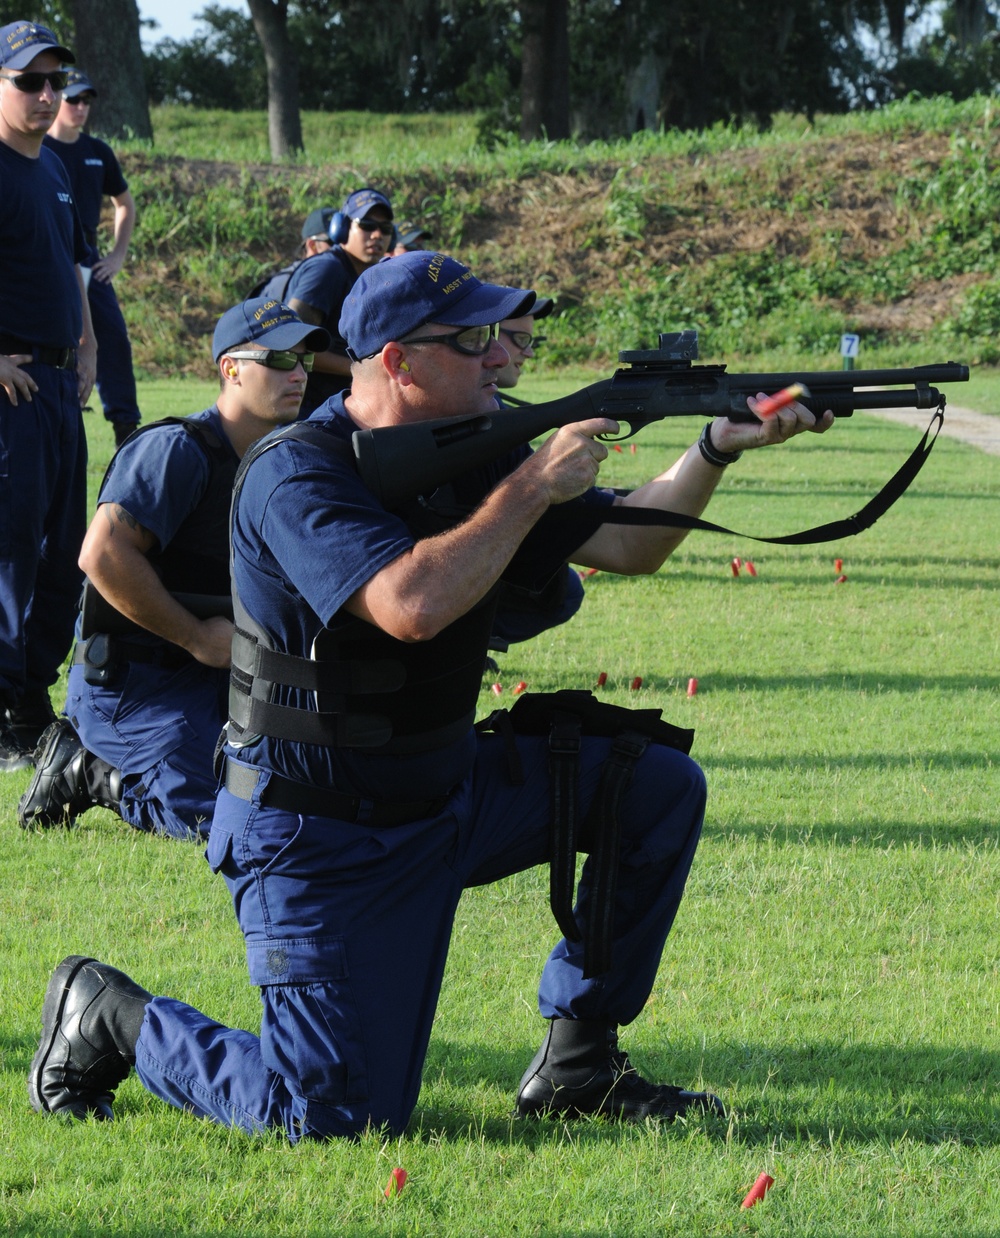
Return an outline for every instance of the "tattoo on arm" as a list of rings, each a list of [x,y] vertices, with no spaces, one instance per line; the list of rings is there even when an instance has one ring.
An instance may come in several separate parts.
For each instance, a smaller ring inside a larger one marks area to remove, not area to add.
[[[142,527],[136,519],[125,509],[119,505],[113,504],[109,506],[107,514],[111,534],[113,535],[116,521],[134,531],[141,529]]]

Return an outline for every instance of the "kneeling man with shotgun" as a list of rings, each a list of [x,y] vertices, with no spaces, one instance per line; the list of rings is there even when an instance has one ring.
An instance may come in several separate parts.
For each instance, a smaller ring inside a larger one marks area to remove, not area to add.
[[[717,1096],[643,1079],[619,1044],[618,1029],[638,1017],[650,993],[702,829],[706,780],[686,752],[691,736],[659,720],[658,712],[617,710],[579,692],[520,698],[512,711],[473,726],[497,589],[502,581],[539,588],[568,562],[626,574],[654,572],[686,535],[681,529],[615,526],[602,516],[620,502],[698,515],[738,453],[829,427],[795,402],[764,422],[715,421],[704,441],[626,499],[594,488],[615,422],[598,416],[558,429],[530,457],[506,455],[388,511],[355,469],[352,433],[496,410],[497,374],[509,359],[495,332],[498,322],[530,312],[534,292],[482,283],[461,263],[441,254],[414,251],[363,272],[345,302],[340,327],[353,361],[351,389],[247,452],[237,477],[232,524],[234,638],[224,777],[206,850],[209,863],[227,882],[245,939],[250,978],[263,995],[261,1035],[226,1027],[177,999],[153,995],[108,964],[74,954],[58,966],[45,993],[42,1042],[31,1066],[29,1092],[36,1110],[111,1118],[113,1091],[134,1065],[145,1088],[177,1107],[250,1132],[277,1127],[290,1139],[356,1136],[371,1126],[401,1133],[414,1108],[461,891],[551,861],[553,905],[562,934],[543,966],[538,1001],[547,1029],[517,1091],[517,1113],[672,1119],[694,1111],[723,1112]],[[574,906],[575,851],[589,852]],[[560,517],[572,504],[583,521]]]

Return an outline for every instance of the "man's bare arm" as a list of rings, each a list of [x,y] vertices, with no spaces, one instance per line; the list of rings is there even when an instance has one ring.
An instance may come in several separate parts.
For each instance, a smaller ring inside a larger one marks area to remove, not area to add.
[[[116,504],[100,504],[86,535],[79,559],[80,566],[104,598],[131,620],[152,633],[185,649],[200,663],[220,668],[229,666],[233,624],[222,616],[200,620],[177,602],[164,587],[147,557],[157,545],[156,538],[124,508]]]

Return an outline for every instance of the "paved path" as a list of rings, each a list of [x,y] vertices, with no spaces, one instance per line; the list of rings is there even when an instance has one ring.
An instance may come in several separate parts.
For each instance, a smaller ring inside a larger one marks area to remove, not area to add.
[[[987,415],[949,403],[946,407],[943,426],[940,432],[942,436],[953,438],[993,455],[1000,455],[1000,416]],[[874,416],[923,429],[927,427],[931,414],[927,411],[905,410],[871,410]]]

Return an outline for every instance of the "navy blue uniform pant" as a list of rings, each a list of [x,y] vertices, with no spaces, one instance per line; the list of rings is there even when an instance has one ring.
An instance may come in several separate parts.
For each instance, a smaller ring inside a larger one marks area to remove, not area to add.
[[[179,669],[127,662],[108,686],[87,684],[81,665],[72,667],[65,711],[86,749],[118,769],[122,774],[121,815],[134,828],[184,839],[208,837],[218,781],[213,768],[214,753],[227,715],[229,671],[202,666],[192,661]]]
[[[501,739],[484,736],[474,770],[439,815],[390,829],[282,812],[220,792],[207,852],[210,863],[227,881],[245,940],[251,982],[261,988],[261,1036],[225,1027],[178,1000],[159,996],[149,1003],[137,1048],[138,1075],[150,1091],[178,1107],[248,1131],[282,1128],[290,1139],[356,1135],[370,1125],[402,1132],[415,1106],[456,910],[463,889],[497,880],[548,860],[549,783],[545,740],[518,738],[527,781],[510,783]],[[584,980],[581,944],[560,940],[544,965],[539,992],[540,1014],[627,1024],[638,1015],[652,989],[663,945],[677,911],[700,833],[706,796],[700,767],[678,752],[651,744],[622,803],[623,840],[614,919],[613,963],[609,974]],[[594,795],[609,740],[586,738],[580,767],[583,809]],[[588,902],[588,861],[583,870],[577,914],[583,924]]]
[[[111,281],[103,282],[91,277],[88,286],[88,299],[95,336],[98,346],[96,383],[106,419],[116,424],[136,425],[140,420],[131,346],[125,322]]]
[[[77,562],[86,526],[86,476],[87,454],[75,372],[41,364],[30,364],[22,367],[39,385],[30,402],[20,396],[15,407],[0,387],[0,696],[14,702],[27,686],[47,688],[54,683],[71,644],[82,580]]]

